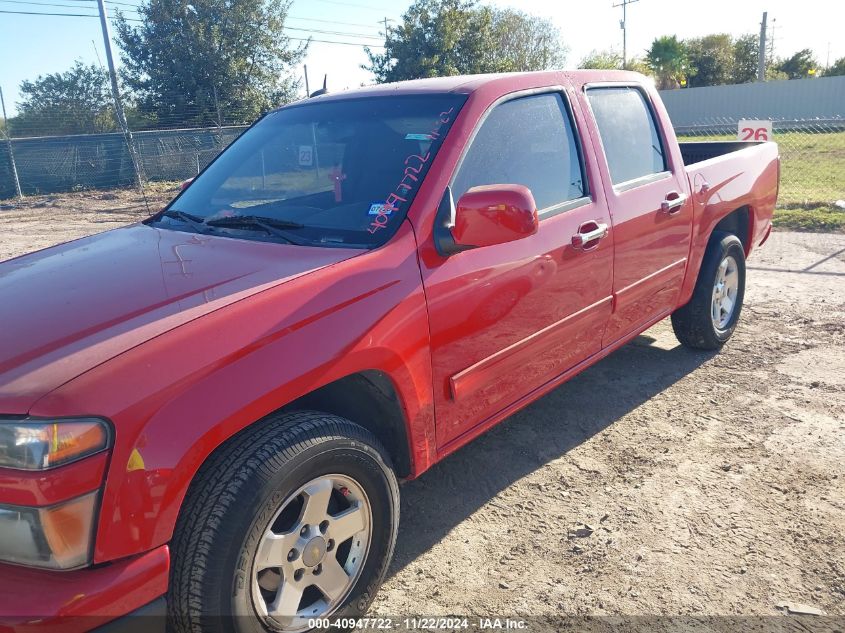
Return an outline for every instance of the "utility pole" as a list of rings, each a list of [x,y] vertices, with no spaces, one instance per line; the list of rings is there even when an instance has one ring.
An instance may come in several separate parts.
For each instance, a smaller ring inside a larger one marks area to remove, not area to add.
[[[388,22],[393,21],[388,18],[384,17],[383,21],[384,27],[384,35],[386,41],[388,37]]]
[[[17,197],[21,200],[23,198],[15,162],[12,144],[9,132],[8,123],[6,113],[5,103],[3,95],[2,88],[0,88],[0,105],[2,105],[2,111],[4,127],[4,134],[6,138],[12,174],[14,180]]]
[[[119,89],[112,52],[108,21],[104,0],[97,0],[108,68],[109,72],[116,115],[117,119],[125,138],[130,156],[134,167],[136,184],[139,190],[143,192],[143,181],[141,173],[141,166],[135,150],[133,139],[126,120],[120,97]]]
[[[305,64],[304,67],[304,75],[306,91],[306,98],[310,97],[309,79],[308,78],[307,64]]]
[[[623,17],[620,23],[620,27],[623,31],[623,68],[624,70],[627,66],[627,5],[638,1],[640,0],[622,0],[621,3],[613,5],[614,8],[621,6],[623,11]]]
[[[767,25],[767,12],[764,12],[762,17],[759,42],[758,59],[758,81],[765,82],[766,78],[766,47]]]

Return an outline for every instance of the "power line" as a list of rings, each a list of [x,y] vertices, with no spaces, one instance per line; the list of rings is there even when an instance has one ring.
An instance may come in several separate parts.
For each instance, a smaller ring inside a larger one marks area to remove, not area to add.
[[[78,4],[69,4],[49,2],[44,2],[37,0],[0,0],[0,3],[7,3],[7,4],[43,6],[58,7],[80,9],[97,9],[93,6],[82,6]],[[127,3],[119,2],[114,2],[111,0],[105,0],[109,4],[116,4],[125,5],[128,7],[135,7],[135,5],[131,5]],[[78,2],[86,0],[70,0]]]
[[[21,5],[32,5],[45,6],[56,7],[79,8],[79,5],[67,4],[62,4],[46,2],[42,2],[34,0],[0,0],[0,3],[14,4]]]
[[[376,11],[382,11],[383,9],[369,5],[365,5],[335,0],[314,0],[314,1],[337,5]],[[354,26],[361,26],[366,27],[370,26],[369,24],[309,18],[288,15],[287,18],[318,22]],[[107,4],[126,6],[136,8],[142,7],[146,0],[139,0],[139,4],[115,0],[105,0]],[[96,0],[70,0],[74,2],[85,3],[96,3]]]
[[[300,28],[294,27],[283,27],[284,30],[288,30],[325,35],[332,35],[363,38],[368,39],[381,40],[382,38],[378,36],[350,32]],[[99,17],[91,14],[55,13],[47,12],[40,13],[20,11],[0,11],[3,13],[10,13],[26,15],[41,15],[75,17]],[[33,5],[57,7],[74,7],[74,5],[40,2],[36,0],[0,0],[0,2],[28,5]],[[133,22],[142,22],[142,20],[134,18],[124,18],[128,21]],[[327,41],[325,40],[312,40],[315,41]],[[290,38],[293,39],[304,39],[302,38]]]
[[[330,24],[335,24],[345,26],[354,26],[367,27],[371,28],[371,24],[301,17],[299,16],[287,15],[287,19],[297,20]],[[40,2],[36,0],[0,0],[2,2],[17,4],[27,4],[62,7],[77,8],[79,5],[67,4],[59,4]],[[135,4],[118,0],[105,0],[106,4],[116,6],[127,7],[136,11],[143,7],[143,0],[141,0],[142,4]],[[66,1],[84,4],[96,3],[96,0],[68,0]],[[364,34],[348,32],[336,32],[338,33],[325,32],[329,34],[356,35],[364,36]],[[348,4],[336,2],[335,4]],[[356,6],[349,3],[348,6]],[[285,27],[287,28],[294,29],[294,27]],[[322,32],[320,31],[314,30],[314,32]]]
[[[106,0],[106,4],[117,5],[121,5],[136,8],[138,8],[140,5],[124,2],[117,0]],[[96,0],[71,0],[75,2],[88,3],[96,3]]]
[[[116,6],[127,7],[127,9],[120,9],[125,11],[130,10],[137,11],[140,5],[117,1],[118,0],[105,0],[108,5],[112,6]],[[97,0],[69,0],[78,3],[85,3],[94,2]],[[79,8],[87,8],[96,9],[96,6],[90,6],[73,5]]]
[[[101,70],[103,70],[103,65],[101,60],[95,43],[93,39],[91,41],[94,52]]]
[[[352,36],[369,38],[374,39],[382,39],[381,37],[369,34],[359,33],[348,31],[329,31],[310,28],[288,27],[286,25],[285,29],[332,35]],[[286,18],[289,19],[347,26],[353,26],[370,27],[369,24],[309,18],[288,15]],[[142,6],[114,0],[105,0],[108,5],[121,5],[131,7],[136,11]],[[93,2],[96,0],[73,0],[79,2]],[[0,0],[1,2],[10,0]]]
[[[311,18],[300,17],[298,16],[288,15],[287,18],[288,19],[316,22],[341,25],[348,26],[356,26],[367,27],[371,28],[373,27],[369,24],[353,22],[349,22],[330,20]]]
[[[288,14],[285,18],[289,19],[330,24],[335,24],[345,26],[352,26],[371,27],[371,25],[367,23],[363,23],[343,21],[303,17]],[[130,7],[137,9],[143,7],[143,3],[147,0],[140,0],[140,4],[135,4],[127,2],[123,2],[118,0],[106,0],[106,4],[113,5],[120,5]],[[96,2],[96,0],[70,0],[76,2]],[[351,7],[356,5],[347,5]]]
[[[353,3],[346,2],[342,2],[335,0],[315,0],[313,1],[343,6],[346,6],[371,10],[378,11],[383,11],[383,7],[376,7],[369,5],[364,5]]]
[[[30,15],[47,16],[74,17],[90,17],[97,18],[100,16],[89,14],[59,13],[43,12],[12,11],[10,10],[0,10],[0,13],[5,14]],[[127,21],[141,22],[141,20],[127,18]]]
[[[0,10],[0,14],[32,15],[35,16],[72,17],[80,17],[97,18],[100,16],[88,14],[40,12]],[[311,38],[293,37],[287,38],[294,41],[300,41],[355,46],[363,47],[367,46],[373,48],[383,48],[383,45],[373,44],[365,44],[358,42],[351,42]],[[130,22],[143,22],[143,20],[131,18],[124,18]]]
[[[351,22],[301,17],[297,16],[287,15],[285,19],[330,24],[334,24],[344,26],[358,26],[372,29],[371,25],[364,23]],[[294,27],[283,27],[289,30],[295,30],[333,35],[352,36],[362,37],[374,39],[382,39],[382,37],[369,34],[359,33],[347,31],[327,31]],[[106,4],[111,5],[119,5],[129,7],[136,12],[144,6],[113,0],[105,0]],[[77,2],[94,2],[97,0],[71,0]],[[0,0],[2,2],[11,0]],[[17,0],[20,2],[26,1],[24,0]],[[120,9],[124,11],[127,9]]]
[[[347,45],[364,47],[377,48],[384,48],[384,45],[374,44],[365,44],[353,42],[347,42],[331,40],[324,40],[322,39],[308,38],[288,37],[288,39],[296,41],[307,41],[321,43],[325,43]]]
[[[42,2],[38,0],[0,0],[0,3],[12,4],[28,6],[43,6],[81,9],[86,9],[89,7],[81,7],[80,5],[46,2]]]
[[[377,7],[333,0],[314,0],[314,1],[343,6],[347,6],[357,8],[382,11],[383,9]],[[122,4],[128,6],[138,7],[142,4],[134,4],[125,2],[121,2],[117,0],[105,0],[109,4]],[[72,0],[76,2],[96,2],[96,0]],[[342,22],[333,22],[335,23],[352,25],[354,23]],[[358,23],[359,26],[369,26],[367,25]],[[312,20],[315,21],[322,21],[326,22],[328,20]],[[146,0],[139,0],[142,3]],[[302,19],[310,19],[308,18],[299,18]]]
[[[285,30],[301,31],[329,35],[350,36],[380,40],[384,39],[378,36],[362,34],[352,32],[334,31],[329,31],[325,30],[290,27],[286,26],[282,28]]]

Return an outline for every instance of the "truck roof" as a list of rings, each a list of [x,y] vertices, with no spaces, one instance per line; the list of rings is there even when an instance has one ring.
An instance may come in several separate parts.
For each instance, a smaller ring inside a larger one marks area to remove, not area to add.
[[[504,94],[512,91],[539,85],[553,85],[560,82],[562,75],[578,83],[606,81],[644,81],[644,76],[636,72],[611,70],[557,70],[545,71],[463,75],[410,80],[392,83],[378,84],[322,95],[298,102],[302,104],[306,102],[326,101],[364,97],[386,96],[396,94],[440,94],[447,93],[470,94],[482,88],[497,90]]]

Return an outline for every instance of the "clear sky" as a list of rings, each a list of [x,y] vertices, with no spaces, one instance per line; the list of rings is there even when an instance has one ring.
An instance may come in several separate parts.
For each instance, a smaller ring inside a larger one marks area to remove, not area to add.
[[[787,55],[803,48],[812,48],[822,64],[845,56],[845,0],[639,0],[628,7],[628,55],[641,55],[655,37],[674,33],[683,39],[722,31],[736,35],[758,32],[762,11],[768,11],[771,35],[773,26],[776,55]],[[312,92],[327,72],[329,89],[334,91],[371,82],[373,77],[359,66],[367,61],[362,44],[379,44],[384,18],[397,21],[410,0],[294,0],[290,13],[288,35],[354,43],[350,45],[313,41],[306,60]],[[96,63],[105,61],[99,21],[91,17],[53,17],[0,13],[0,81],[11,116],[21,80],[67,69],[75,59]],[[621,51],[620,8],[612,8],[621,0],[493,0],[498,7],[508,6],[553,19],[569,49],[567,66],[573,67],[593,49],[615,48]],[[0,10],[96,14],[94,0],[0,0]],[[111,11],[117,8],[129,10],[143,0],[106,0]]]

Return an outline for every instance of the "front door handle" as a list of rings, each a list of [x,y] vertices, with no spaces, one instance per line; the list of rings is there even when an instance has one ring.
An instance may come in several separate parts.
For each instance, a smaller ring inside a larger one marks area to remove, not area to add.
[[[676,192],[670,192],[662,202],[661,205],[661,211],[668,214],[673,215],[679,212],[684,203],[687,199],[687,194],[680,194]]]
[[[576,234],[572,236],[571,244],[574,248],[579,249],[590,248],[592,242],[596,242],[601,239],[607,236],[608,232],[608,225],[604,223],[589,222],[582,226]],[[591,226],[595,227],[588,230],[583,230]]]

